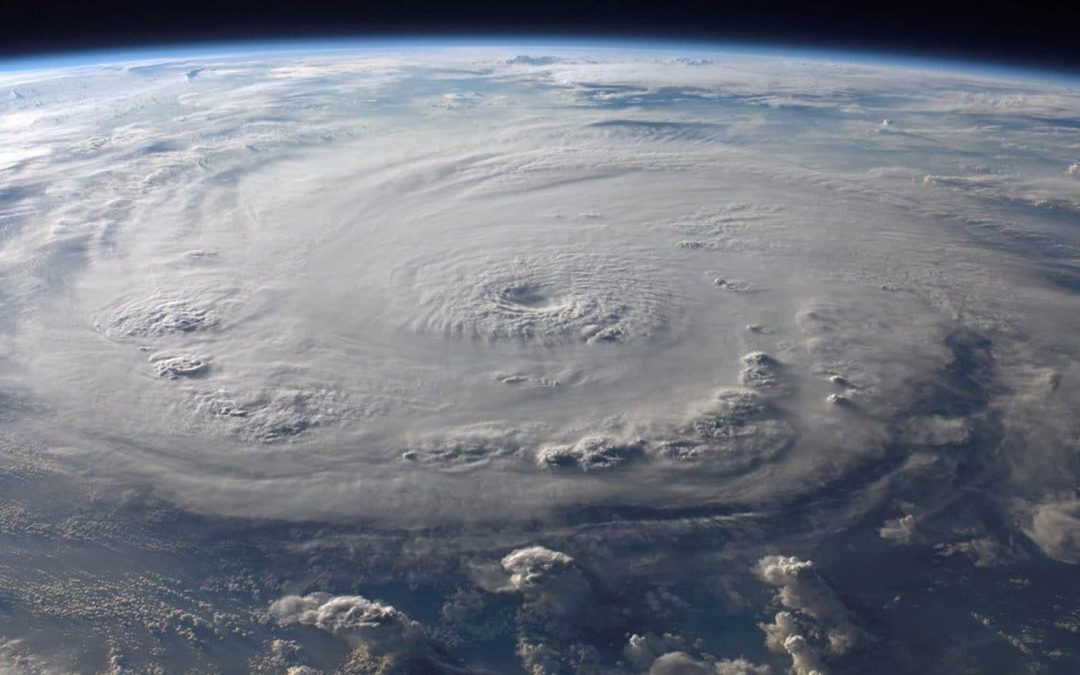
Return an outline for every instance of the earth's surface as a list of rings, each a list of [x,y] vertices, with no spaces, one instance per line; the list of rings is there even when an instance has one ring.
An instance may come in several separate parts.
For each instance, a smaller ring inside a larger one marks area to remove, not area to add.
[[[265,51],[210,49],[0,67],[0,673],[517,673],[1080,673],[1080,96],[1075,81],[970,67],[710,50],[680,45],[439,45],[380,43],[328,50],[312,45]]]

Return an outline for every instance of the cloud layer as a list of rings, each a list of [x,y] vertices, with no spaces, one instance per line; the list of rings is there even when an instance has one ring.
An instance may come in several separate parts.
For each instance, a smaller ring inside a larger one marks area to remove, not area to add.
[[[76,68],[0,72],[0,635],[0,669],[150,671],[631,673],[1076,672],[1078,505],[1080,217],[1080,99],[1074,86],[948,69],[671,49],[371,46],[353,51],[172,57]],[[54,649],[60,625],[71,653]]]

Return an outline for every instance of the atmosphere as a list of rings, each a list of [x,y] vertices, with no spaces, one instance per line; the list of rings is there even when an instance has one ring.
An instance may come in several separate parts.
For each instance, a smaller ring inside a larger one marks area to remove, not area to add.
[[[401,0],[393,3],[368,0],[159,0],[155,2],[107,0],[91,3],[68,0],[8,0],[0,6],[0,56],[56,52],[244,40],[402,36],[431,37],[493,35],[527,39],[538,34],[582,38],[610,37],[691,40],[793,48],[846,49],[925,57],[975,59],[1080,72],[1080,52],[1076,47],[1076,26],[1080,25],[1080,5],[1074,2],[932,2],[921,0],[898,3],[821,0],[812,3],[783,1],[680,0],[668,4],[643,0],[523,0],[511,3],[488,0]]]

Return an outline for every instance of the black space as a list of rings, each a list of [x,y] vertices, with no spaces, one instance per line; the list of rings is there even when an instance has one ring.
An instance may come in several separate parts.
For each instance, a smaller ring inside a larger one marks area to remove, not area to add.
[[[516,36],[552,35],[712,39],[772,43],[805,47],[866,49],[922,56],[975,59],[1080,72],[1080,2],[983,2],[961,1],[872,3],[697,0],[644,1],[640,0],[444,0],[327,0],[323,2],[295,0],[0,0],[0,56],[18,56],[86,49],[107,49],[200,41],[392,34],[462,35],[493,34]]]

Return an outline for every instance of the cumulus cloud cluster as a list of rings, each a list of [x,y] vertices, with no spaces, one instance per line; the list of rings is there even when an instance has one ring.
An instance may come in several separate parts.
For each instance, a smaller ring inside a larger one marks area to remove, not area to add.
[[[416,625],[393,607],[358,596],[332,596],[323,592],[302,596],[286,596],[274,602],[269,610],[272,617],[283,624],[296,623],[313,626],[337,634],[373,635],[379,637],[388,637],[391,643],[398,641],[405,634],[411,632]]]
[[[740,373],[740,379],[743,384],[749,387],[765,389],[780,389],[783,385],[782,365],[774,358],[764,352],[756,351],[743,356],[741,360],[744,366]]]
[[[581,643],[585,630],[602,625],[609,618],[602,615],[603,609],[595,606],[597,598],[594,588],[570,555],[541,546],[530,546],[512,551],[501,559],[500,566],[505,580],[498,588],[501,592],[520,593],[525,600],[515,619],[516,627],[517,654],[526,671],[540,675],[558,673],[567,669],[575,643]]]
[[[469,672],[448,660],[439,647],[420,624],[391,606],[359,596],[335,596],[325,593],[314,593],[303,596],[284,596],[270,605],[269,614],[274,621],[285,626],[297,624],[314,627],[342,638],[352,649],[345,666],[347,672],[396,673],[426,672],[450,675]],[[310,666],[295,666],[301,672],[315,672]]]
[[[720,391],[716,396],[715,404],[678,429],[678,436],[662,444],[662,454],[681,461],[697,463],[724,472],[739,472],[762,462],[774,460],[792,443],[795,433],[791,425],[769,401],[750,390],[733,388]]]
[[[719,658],[703,651],[700,644],[674,633],[633,632],[635,621],[649,622],[649,616],[636,616],[626,608],[613,603],[612,591],[568,554],[538,544],[513,550],[504,556],[494,568],[474,569],[476,581],[490,592],[520,596],[521,601],[514,618],[517,655],[526,671],[540,675],[582,671],[584,659],[602,672],[668,675],[705,673],[728,675],[767,675],[772,669],[743,658]],[[624,636],[626,643],[616,653],[604,653],[594,644],[597,635]]]
[[[815,570],[812,562],[784,556],[767,556],[758,561],[755,572],[762,581],[777,588],[776,601],[787,609],[777,613],[772,624],[761,625],[767,637],[766,643],[770,650],[791,656],[793,670],[799,675],[809,675],[826,672],[824,664],[830,655],[844,655],[856,647],[863,638],[863,632],[855,623],[849,611],[837,594]]]
[[[565,467],[577,468],[583,471],[593,471],[616,467],[643,453],[644,443],[640,440],[624,441],[602,436],[588,436],[571,445],[555,445],[542,448],[537,455],[537,461],[542,465],[554,468]]]
[[[508,580],[511,590],[527,592],[549,589],[553,583],[567,575],[574,575],[573,558],[563,553],[540,546],[534,546],[513,551],[504,557],[501,562],[502,568],[510,575]]]

